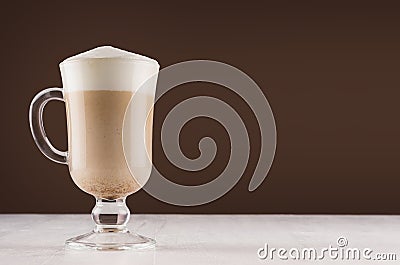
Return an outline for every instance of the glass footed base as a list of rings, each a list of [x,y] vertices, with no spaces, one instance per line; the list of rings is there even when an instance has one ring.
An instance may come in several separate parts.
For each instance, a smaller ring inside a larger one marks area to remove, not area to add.
[[[66,245],[71,248],[80,249],[112,250],[141,249],[149,248],[155,246],[155,240],[133,233],[129,232],[126,226],[130,218],[130,212],[126,204],[126,198],[122,198],[114,200],[101,199],[97,198],[95,207],[93,208],[91,216],[96,225],[93,231],[67,240]]]
[[[71,248],[78,249],[84,249],[107,250],[117,250],[138,249],[142,249],[151,248],[155,246],[155,240],[133,233],[132,233],[127,230],[122,231],[116,230],[118,231],[112,230],[98,232],[94,231],[75,237],[71,238],[66,241],[66,245]]]

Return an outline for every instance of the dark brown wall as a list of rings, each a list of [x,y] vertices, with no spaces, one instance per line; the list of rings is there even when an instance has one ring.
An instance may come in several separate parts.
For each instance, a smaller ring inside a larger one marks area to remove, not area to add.
[[[28,106],[33,96],[43,88],[61,85],[58,63],[65,58],[100,45],[109,44],[157,58],[163,67],[182,61],[193,59],[212,59],[228,63],[244,71],[258,83],[268,98],[276,118],[278,134],[278,146],[275,161],[267,179],[256,192],[248,193],[247,188],[257,157],[258,133],[252,133],[252,159],[246,173],[235,188],[221,199],[203,206],[187,208],[168,205],[154,199],[143,191],[129,197],[128,201],[132,211],[143,213],[400,213],[400,162],[400,124],[399,119],[400,101],[400,7],[380,1],[370,5],[364,1],[355,2],[319,1],[270,1],[266,4],[231,1],[205,1],[174,3],[170,1],[133,1],[112,5],[112,1],[74,4],[69,1],[43,3],[35,1],[25,5],[15,2],[1,7],[1,111],[2,115],[1,144],[0,212],[39,212],[44,213],[89,212],[93,205],[93,198],[79,190],[70,179],[67,167],[49,161],[37,149],[30,134],[28,123]],[[249,126],[254,126],[254,118],[246,106],[221,87],[197,83],[180,86],[157,104],[155,112],[155,163],[169,178],[181,183],[200,183],[216,176],[226,162],[227,144],[226,134],[220,125],[205,119],[200,119],[187,125],[182,133],[182,148],[188,156],[197,156],[197,141],[201,136],[210,135],[216,139],[220,154],[214,164],[204,172],[191,174],[178,170],[167,163],[159,147],[160,125],[163,117],[174,104],[187,97],[201,93],[218,96],[233,104],[246,119]],[[66,149],[66,127],[63,103],[50,103],[46,109],[45,117],[46,131],[56,146]]]

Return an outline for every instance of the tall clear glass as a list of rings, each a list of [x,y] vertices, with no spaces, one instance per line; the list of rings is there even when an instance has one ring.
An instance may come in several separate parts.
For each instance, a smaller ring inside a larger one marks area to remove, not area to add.
[[[77,248],[112,249],[126,249],[151,247],[155,244],[154,240],[129,231],[126,226],[131,213],[126,205],[126,197],[140,189],[150,176],[151,168],[152,123],[153,119],[152,110],[159,66],[156,60],[107,46],[97,48],[65,60],[60,65],[63,88],[48,88],[38,93],[32,101],[29,113],[31,132],[38,147],[44,155],[55,162],[68,165],[71,177],[78,187],[96,198],[96,204],[92,211],[92,217],[95,223],[94,231],[67,240],[65,244]],[[42,116],[45,105],[52,100],[65,101],[68,133],[68,152],[60,151],[53,147],[45,133]],[[137,160],[135,174],[131,173],[126,161],[126,156]],[[129,124],[128,129],[129,137],[125,137],[130,142],[123,144],[124,124]],[[130,103],[134,97],[134,102]]]

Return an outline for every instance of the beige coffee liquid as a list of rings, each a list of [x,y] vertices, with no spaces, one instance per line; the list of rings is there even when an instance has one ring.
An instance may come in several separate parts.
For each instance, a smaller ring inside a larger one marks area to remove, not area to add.
[[[89,90],[87,91],[74,91],[65,93],[67,111],[69,163],[70,173],[75,183],[83,190],[99,198],[112,199],[120,198],[128,195],[136,191],[141,188],[140,186],[131,175],[125,159],[122,141],[122,135],[124,116],[128,105],[134,92],[126,91]],[[145,134],[147,149],[151,152],[152,126],[152,112],[147,119]],[[153,97],[146,94],[142,95],[139,94],[134,97],[141,97],[137,100],[153,104]],[[144,110],[140,115],[147,115]]]

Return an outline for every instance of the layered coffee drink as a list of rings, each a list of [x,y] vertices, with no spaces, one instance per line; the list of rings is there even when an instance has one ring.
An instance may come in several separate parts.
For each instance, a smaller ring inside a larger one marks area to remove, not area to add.
[[[155,83],[146,84],[151,75],[158,72],[158,64],[154,64],[146,57],[134,58],[134,65],[131,61],[133,54],[113,48],[103,47],[70,58],[63,62],[64,68],[68,70],[68,75],[63,76],[63,81],[65,85],[64,97],[66,104],[68,136],[68,163],[72,179],[79,188],[96,197],[111,200],[124,197],[139,190],[148,179],[151,169],[151,151],[154,92]],[[135,169],[128,168],[127,157],[135,160]],[[124,125],[128,134],[125,138],[127,142],[124,146],[123,139]],[[141,64],[139,69],[137,64]]]
[[[140,189],[149,179],[152,167],[152,133],[153,109],[159,65],[157,61],[148,57],[109,46],[102,46],[65,59],[60,65],[63,88],[48,88],[41,91],[33,98],[29,110],[29,122],[33,138],[40,151],[52,161],[62,164],[67,164],[73,181],[78,187],[96,198],[96,204],[91,213],[95,226],[93,231],[68,239],[65,244],[70,247],[82,249],[111,250],[142,249],[155,246],[155,240],[135,233],[130,233],[127,227],[130,217],[130,211],[126,204],[126,197]],[[66,106],[68,137],[68,151],[61,151],[52,146],[45,132],[43,122],[43,109],[50,100],[64,101]]]

